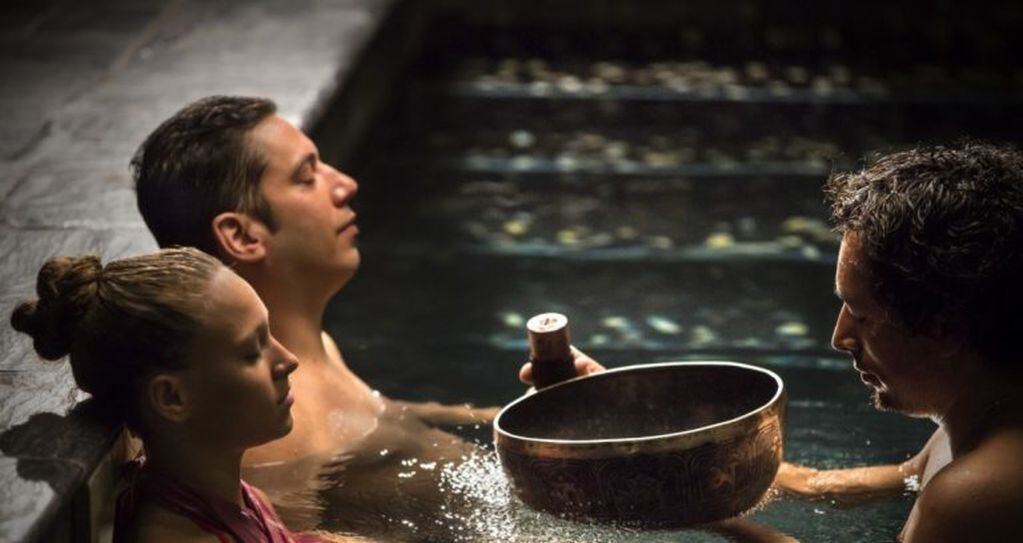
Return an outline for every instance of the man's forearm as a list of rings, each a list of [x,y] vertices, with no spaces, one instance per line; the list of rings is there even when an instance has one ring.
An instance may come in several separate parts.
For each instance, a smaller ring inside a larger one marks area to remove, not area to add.
[[[795,538],[767,526],[755,523],[746,519],[738,518],[731,518],[705,526],[706,529],[725,535],[732,541],[739,543],[800,543]]]
[[[416,402],[397,400],[389,400],[393,408],[418,418],[427,424],[441,426],[452,426],[474,424],[489,424],[496,415],[499,407],[488,407],[484,408],[474,407],[470,404],[447,405],[436,402]]]
[[[775,486],[782,490],[806,497],[860,497],[890,495],[910,490],[916,482],[914,473],[907,469],[907,463],[831,470],[821,470],[787,463],[783,463],[776,478]]]

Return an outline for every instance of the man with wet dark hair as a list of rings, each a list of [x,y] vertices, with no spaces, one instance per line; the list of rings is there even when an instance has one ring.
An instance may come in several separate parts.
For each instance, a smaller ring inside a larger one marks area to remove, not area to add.
[[[937,328],[957,333],[991,364],[1012,364],[1019,351],[1015,342],[1023,332],[1023,312],[1019,311],[1023,290],[1020,274],[1023,269],[1023,158],[1015,151],[978,144],[967,144],[957,148],[911,151],[886,157],[861,174],[835,177],[829,184],[834,219],[841,232],[855,232],[870,272],[874,294],[893,320],[917,335]]]
[[[908,485],[921,491],[899,539],[908,542],[957,541],[1007,541],[1023,532],[1023,366],[1015,343],[1023,334],[1023,155],[1012,149],[972,142],[896,153],[878,159],[861,172],[833,176],[827,186],[834,222],[843,236],[836,275],[836,293],[843,302],[833,333],[833,347],[851,354],[863,382],[872,390],[876,407],[934,420],[940,426],[919,454],[901,465],[822,471],[785,464],[779,475],[778,486],[800,494],[834,496],[905,491]]]
[[[276,104],[264,98],[216,96],[200,100],[184,108],[157,128],[140,147],[131,162],[136,185],[138,206],[147,225],[161,247],[173,245],[194,246],[214,255],[219,253],[210,226],[215,215],[228,210],[247,213],[272,226],[273,218],[260,189],[260,182],[266,166],[266,159],[248,145],[248,134],[256,125],[276,113]]]

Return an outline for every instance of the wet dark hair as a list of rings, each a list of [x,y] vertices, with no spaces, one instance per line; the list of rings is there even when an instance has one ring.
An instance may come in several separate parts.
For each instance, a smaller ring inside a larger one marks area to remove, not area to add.
[[[151,254],[109,262],[105,267],[96,256],[54,258],[44,264],[37,276],[37,300],[21,303],[11,315],[12,328],[32,336],[35,351],[44,359],[55,360],[69,354],[74,377],[79,387],[92,395],[103,410],[125,422],[131,429],[144,435],[141,413],[144,389],[147,379],[162,371],[172,371],[184,368],[183,351],[199,327],[209,283],[222,265],[217,259],[197,249],[177,247]]]
[[[953,146],[930,147],[895,153],[875,159],[859,172],[834,175],[825,186],[835,224],[840,232],[856,232],[875,295],[892,320],[912,333],[930,333],[937,329],[962,333],[974,350],[990,361],[1001,361],[1017,357],[1016,340],[1023,332],[1023,156],[1015,149],[966,140]]]
[[[264,155],[247,143],[249,130],[277,111],[273,101],[262,98],[227,96],[211,96],[192,103],[169,118],[150,134],[136,152],[131,162],[139,209],[148,227],[161,247],[180,245],[197,247],[211,254],[219,254],[210,223],[217,214],[227,211],[237,211],[250,214],[265,223],[272,230],[276,228],[271,211],[260,190],[260,181],[266,166]]]

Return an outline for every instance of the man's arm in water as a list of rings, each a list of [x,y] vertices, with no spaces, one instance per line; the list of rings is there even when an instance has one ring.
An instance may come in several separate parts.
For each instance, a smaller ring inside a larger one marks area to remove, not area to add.
[[[720,521],[704,526],[706,530],[718,533],[727,537],[735,543],[800,543],[795,538],[767,526],[755,523],[746,519],[737,517]]]
[[[908,477],[921,477],[932,448],[942,441],[936,433],[916,456],[901,464],[897,464],[833,470],[822,470],[786,463],[782,463],[774,484],[776,488],[805,497],[816,498],[860,498],[896,494],[906,491]],[[705,529],[722,534],[737,543],[799,543],[796,539],[773,528],[741,518],[733,518],[706,525]]]
[[[783,462],[775,479],[775,487],[789,493],[808,498],[865,498],[895,495],[906,491],[914,485],[918,488],[925,468],[934,448],[946,442],[942,432],[939,428],[932,436],[918,454],[903,463],[842,469],[822,470]]]
[[[441,404],[437,402],[417,402],[388,399],[388,410],[394,409],[400,415],[410,415],[420,419],[427,424],[435,426],[455,426],[491,423],[501,407],[475,407],[470,404],[452,405]]]

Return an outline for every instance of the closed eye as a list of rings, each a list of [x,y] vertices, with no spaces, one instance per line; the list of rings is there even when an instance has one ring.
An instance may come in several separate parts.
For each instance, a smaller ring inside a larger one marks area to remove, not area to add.
[[[853,311],[850,306],[846,302],[845,306],[847,314],[851,317],[858,323],[862,323],[868,320],[866,316]]]
[[[264,321],[248,338],[245,343],[246,347],[244,352],[243,359],[248,362],[255,362],[262,358],[265,350],[269,343],[269,337],[268,324]]]
[[[305,185],[312,185],[315,181],[315,177],[318,161],[318,156],[314,153],[308,153],[294,171],[292,178],[298,183]]]

